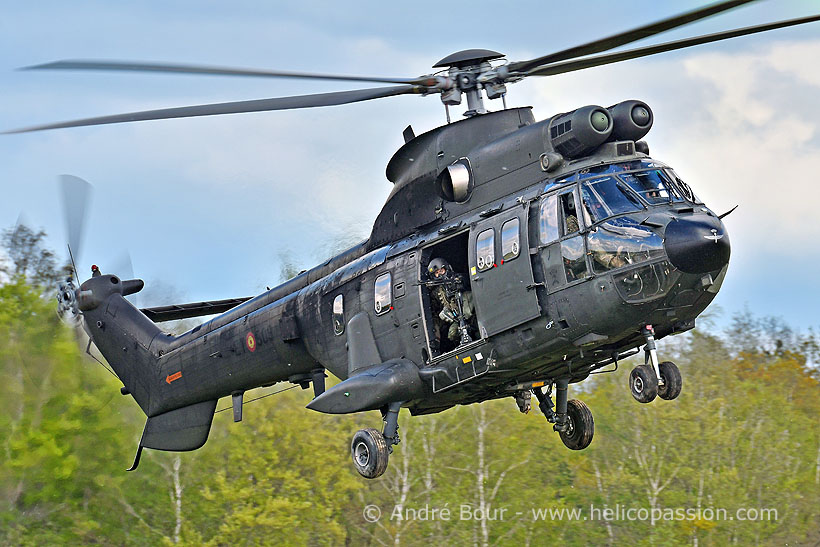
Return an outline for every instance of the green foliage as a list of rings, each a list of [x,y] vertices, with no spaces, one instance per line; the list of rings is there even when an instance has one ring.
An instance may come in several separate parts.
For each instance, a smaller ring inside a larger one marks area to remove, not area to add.
[[[360,478],[351,467],[348,442],[357,428],[380,425],[379,415],[327,416],[304,410],[311,394],[297,389],[247,406],[243,423],[232,424],[229,412],[217,413],[209,442],[199,451],[181,454],[147,451],[138,472],[125,473],[145,419],[131,399],[119,397],[119,381],[79,351],[84,341],[58,321],[52,304],[20,276],[0,287],[0,544],[245,544],[308,545],[545,544],[723,545],[817,543],[820,520],[816,509],[820,503],[820,390],[813,333],[798,334],[781,322],[741,315],[727,340],[696,331],[676,344],[661,342],[661,354],[679,363],[685,383],[679,399],[640,405],[630,398],[626,380],[631,363],[622,363],[619,372],[596,376],[581,386],[571,385],[571,396],[585,400],[595,414],[595,440],[586,451],[568,451],[537,410],[521,416],[511,398],[452,409],[440,414],[416,417],[400,414],[402,443],[393,452],[387,474],[373,482]],[[698,518],[642,520],[603,518],[603,509],[701,509]],[[732,518],[740,508],[777,510],[777,519],[753,521],[705,518],[703,510],[725,509]],[[367,504],[377,504],[383,516],[377,523],[366,522],[362,511]],[[569,518],[568,510],[581,510],[580,518]]]
[[[23,224],[19,224],[12,228],[6,229],[3,233],[1,242],[8,259],[4,261],[0,258],[0,273],[11,279],[22,278],[35,285],[47,286],[53,286],[61,275],[57,267],[55,254],[43,246],[46,235],[42,230],[36,232]]]
[[[99,367],[92,369],[81,357],[72,333],[59,323],[52,303],[43,300],[36,290],[19,279],[0,288],[0,426],[3,449],[0,453],[0,488],[3,502],[0,506],[0,543],[21,543],[42,544],[56,540],[91,541],[117,536],[103,504],[110,503],[109,488],[122,479],[118,472],[121,447],[126,441],[121,417],[106,409],[116,394],[118,382]]]

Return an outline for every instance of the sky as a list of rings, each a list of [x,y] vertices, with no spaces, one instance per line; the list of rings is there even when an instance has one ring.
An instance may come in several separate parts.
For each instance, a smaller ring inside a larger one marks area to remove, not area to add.
[[[65,236],[56,177],[66,172],[93,183],[95,192],[78,266],[84,278],[93,262],[114,274],[128,252],[136,275],[148,283],[139,303],[144,306],[253,295],[279,282],[283,259],[305,269],[323,260],[338,242],[365,239],[392,186],[383,173],[392,153],[402,145],[402,130],[410,123],[418,134],[446,122],[439,97],[402,96],[337,107],[136,123],[0,136],[0,228],[21,222],[48,231],[52,248],[64,249]],[[0,2],[0,130],[79,118],[148,109],[352,89],[372,84],[176,75],[15,70],[21,67],[62,59],[84,59],[177,62],[373,76],[411,77],[430,73],[437,60],[464,48],[486,48],[505,53],[509,60],[523,60],[599,38],[703,5],[701,1],[593,0],[578,2],[313,2],[211,1],[117,2]],[[653,156],[673,167],[718,214],[740,205],[725,221],[732,241],[732,261],[717,303],[725,320],[746,307],[759,314],[779,316],[798,328],[819,325],[820,226],[819,203],[820,127],[820,22],[553,77],[531,79],[508,86],[508,106],[533,106],[536,120],[589,104],[607,106],[630,98],[645,100],[655,112],[655,125],[646,138]],[[764,0],[628,47],[820,13],[815,0]]]

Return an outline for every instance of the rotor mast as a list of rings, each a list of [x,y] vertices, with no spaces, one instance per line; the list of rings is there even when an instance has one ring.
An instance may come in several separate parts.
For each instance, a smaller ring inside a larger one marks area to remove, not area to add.
[[[432,68],[449,68],[447,77],[441,93],[441,99],[445,107],[454,106],[461,104],[462,94],[466,94],[468,110],[463,114],[468,117],[487,113],[481,91],[485,89],[488,99],[494,99],[502,96],[507,92],[503,82],[495,82],[497,75],[489,61],[505,57],[501,53],[484,49],[469,49],[454,53],[440,60]]]

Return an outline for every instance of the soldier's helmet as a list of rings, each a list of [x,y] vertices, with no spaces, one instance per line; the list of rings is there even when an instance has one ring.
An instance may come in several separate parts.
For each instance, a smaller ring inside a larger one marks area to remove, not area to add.
[[[428,272],[432,278],[437,278],[449,275],[452,273],[452,268],[446,260],[442,258],[434,258],[428,265]]]

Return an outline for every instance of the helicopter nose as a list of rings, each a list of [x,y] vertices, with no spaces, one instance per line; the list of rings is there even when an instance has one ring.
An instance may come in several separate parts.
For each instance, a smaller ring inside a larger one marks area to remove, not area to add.
[[[718,270],[728,263],[730,255],[730,241],[724,225],[718,218],[705,215],[689,218],[676,218],[667,225],[665,233],[664,246],[667,255],[671,263],[680,270],[687,273],[699,274]]]

